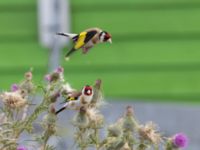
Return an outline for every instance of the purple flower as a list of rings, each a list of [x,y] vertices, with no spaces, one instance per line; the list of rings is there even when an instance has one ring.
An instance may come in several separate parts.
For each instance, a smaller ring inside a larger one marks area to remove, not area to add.
[[[16,84],[12,84],[11,87],[11,91],[14,92],[18,90],[19,88],[20,87]]]
[[[175,146],[179,148],[183,148],[187,147],[188,143],[188,139],[186,135],[182,133],[178,133],[174,135],[172,139],[172,141],[174,145]]]
[[[57,73],[63,73],[64,72],[64,68],[59,66],[56,70]]]
[[[45,80],[47,81],[51,81],[51,76],[52,75],[48,74],[46,75],[45,76]]]
[[[18,148],[17,146],[17,150],[29,150],[27,148],[23,146],[19,146]]]

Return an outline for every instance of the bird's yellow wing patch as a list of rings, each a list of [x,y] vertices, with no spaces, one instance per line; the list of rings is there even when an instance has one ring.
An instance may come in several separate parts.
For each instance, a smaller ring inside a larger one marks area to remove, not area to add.
[[[84,41],[85,41],[86,36],[87,32],[81,32],[79,35],[77,42],[75,44],[74,48],[77,49],[81,48],[85,43]]]

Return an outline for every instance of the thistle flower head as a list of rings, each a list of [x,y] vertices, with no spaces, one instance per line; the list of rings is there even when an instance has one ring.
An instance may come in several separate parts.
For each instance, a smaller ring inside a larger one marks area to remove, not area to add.
[[[139,130],[140,139],[146,140],[154,144],[159,144],[161,140],[161,136],[158,132],[157,129],[157,125],[152,122],[148,122],[146,125],[142,125],[140,126],[138,132]]]
[[[188,143],[188,139],[186,135],[182,133],[178,133],[176,134],[172,137],[172,139],[173,145],[178,148],[183,148],[187,147]]]
[[[22,146],[18,146],[17,149],[18,150],[28,150],[26,147]]]
[[[22,82],[20,85],[20,91],[23,93],[21,94],[25,96],[28,95],[30,92],[31,94],[34,90],[34,85],[31,80],[29,80]]]
[[[124,131],[128,131],[133,132],[135,128],[137,128],[138,125],[136,124],[138,124],[136,120],[133,115],[133,110],[132,106],[128,106],[127,105],[125,114],[123,118],[121,118],[122,122],[122,126]]]
[[[120,137],[122,135],[122,131],[120,125],[116,124],[113,124],[109,126],[108,129],[108,136],[111,137]]]
[[[17,92],[15,91],[19,90],[19,86],[16,84],[12,84],[11,87],[11,91],[13,92]]]
[[[58,91],[57,91],[51,95],[50,98],[51,103],[52,102],[56,102],[57,98],[61,97],[60,96],[60,92]]]
[[[28,72],[26,72],[25,75],[25,79],[30,80],[28,81],[32,80],[32,72],[30,71]]]
[[[84,128],[88,127],[89,123],[89,119],[87,113],[86,114],[87,110],[86,107],[82,106],[79,111],[78,114],[77,113],[73,120],[73,124],[79,128]]]
[[[51,81],[51,75],[50,74],[46,74],[44,78],[46,81]]]
[[[103,115],[100,114],[98,110],[94,108],[91,108],[87,110],[87,114],[90,120],[90,127],[93,128],[101,128],[102,127],[104,122],[104,118]]]
[[[4,104],[10,108],[19,108],[23,107],[27,104],[27,100],[22,97],[18,92],[4,92],[4,93],[0,95],[0,98],[1,96],[3,103],[4,101]]]
[[[50,82],[55,82],[59,80],[60,78],[60,77],[59,73],[55,72],[51,74],[50,77]]]
[[[60,66],[57,68],[56,68],[55,72],[59,73],[63,73],[64,72],[64,68]]]

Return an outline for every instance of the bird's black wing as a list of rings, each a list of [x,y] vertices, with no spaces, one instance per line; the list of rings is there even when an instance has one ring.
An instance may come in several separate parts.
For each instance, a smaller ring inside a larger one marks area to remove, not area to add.
[[[97,31],[95,30],[90,30],[92,31],[88,31],[85,38],[84,43],[88,43],[97,33]]]
[[[95,30],[90,30],[92,31],[88,31],[86,34],[84,39],[84,43],[82,43],[81,42],[81,46],[79,45],[78,47],[82,47],[83,45],[84,44],[88,43],[97,33],[97,31]],[[65,58],[68,58],[71,54],[75,52],[77,48],[76,49],[76,45],[69,51],[68,52],[65,56]],[[77,37],[76,35],[73,40],[76,42],[81,38],[84,38],[79,36],[82,36],[81,35],[80,33]],[[84,35],[85,34],[82,35],[83,37]]]

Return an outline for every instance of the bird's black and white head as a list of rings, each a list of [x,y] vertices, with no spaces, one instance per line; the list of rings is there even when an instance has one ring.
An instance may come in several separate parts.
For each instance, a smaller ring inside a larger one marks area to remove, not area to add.
[[[109,32],[103,31],[99,34],[100,43],[101,42],[107,42],[112,43],[112,39],[111,34],[107,33]]]
[[[93,94],[93,90],[91,86],[87,85],[85,87],[84,85],[83,91],[82,91],[84,95],[88,96],[92,96]]]

